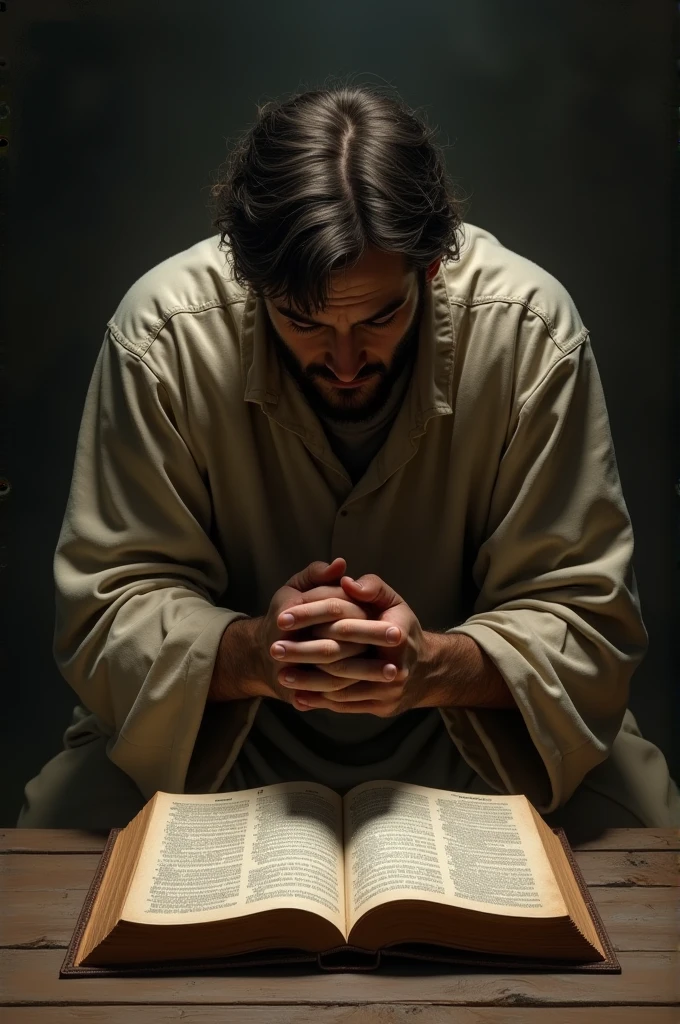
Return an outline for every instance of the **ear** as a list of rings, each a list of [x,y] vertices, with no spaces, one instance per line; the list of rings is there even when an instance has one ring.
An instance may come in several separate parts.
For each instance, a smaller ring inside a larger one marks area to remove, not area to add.
[[[441,257],[433,261],[426,269],[426,282],[429,283],[437,273],[441,264]]]

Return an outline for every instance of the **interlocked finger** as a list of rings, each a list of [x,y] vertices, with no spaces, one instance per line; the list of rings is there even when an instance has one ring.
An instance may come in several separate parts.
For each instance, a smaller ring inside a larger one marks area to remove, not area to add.
[[[323,691],[342,688],[358,681],[366,681],[385,685],[390,682],[403,682],[407,674],[405,670],[400,670],[396,665],[373,659],[350,658],[328,664],[327,670],[289,667],[279,670],[279,680],[282,685],[293,689],[302,687],[306,689]]]
[[[281,612],[278,618],[277,623],[281,629],[299,629],[322,623],[333,623],[340,619],[355,620],[367,619],[367,615],[360,607],[349,601],[333,595],[324,600],[318,600],[288,608]]]
[[[397,701],[402,697],[403,691],[401,686],[396,686],[387,682],[379,683],[364,680],[354,682],[352,685],[326,692],[320,692],[312,690],[297,690],[296,695],[302,702],[306,702],[313,706],[325,706],[329,703],[334,704],[352,703],[362,701],[371,701],[382,704]]]
[[[317,625],[310,630],[311,636],[321,636],[347,642],[367,644],[377,646],[397,646],[402,640],[402,633],[401,629],[388,622],[383,622],[376,620],[362,620],[356,617],[352,617]]]
[[[318,640],[300,641],[280,640],[273,643],[270,649],[271,657],[280,662],[326,664],[362,653],[366,650],[366,646],[352,643],[343,643],[330,639],[316,639]]]

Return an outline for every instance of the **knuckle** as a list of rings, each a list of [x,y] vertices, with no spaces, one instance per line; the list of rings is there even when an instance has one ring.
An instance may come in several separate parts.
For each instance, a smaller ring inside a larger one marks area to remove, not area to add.
[[[341,600],[338,598],[330,598],[327,603],[327,609],[329,614],[335,617],[340,618],[343,614],[343,606]]]

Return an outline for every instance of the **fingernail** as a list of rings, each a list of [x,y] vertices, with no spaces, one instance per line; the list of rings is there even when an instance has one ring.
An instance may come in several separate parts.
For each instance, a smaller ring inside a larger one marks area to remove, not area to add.
[[[272,649],[272,653],[274,657],[278,657],[279,658],[284,656],[286,652],[284,646],[280,644],[275,644]]]
[[[400,638],[401,634],[399,629],[395,627],[390,627],[386,632],[386,637],[389,642],[398,642]]]
[[[384,676],[388,679],[393,679],[397,673],[397,669],[395,665],[391,664],[385,665],[383,670]]]
[[[283,678],[286,683],[291,684],[295,682],[296,678],[294,674],[286,674]]]
[[[289,613],[285,613],[281,615],[279,620],[282,627],[285,628],[290,628],[294,624],[295,620],[293,615]]]

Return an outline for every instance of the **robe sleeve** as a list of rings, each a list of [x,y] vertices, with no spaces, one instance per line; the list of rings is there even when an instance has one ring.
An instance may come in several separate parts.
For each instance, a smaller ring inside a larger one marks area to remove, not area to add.
[[[110,759],[132,778],[148,800],[157,789],[182,792],[204,709],[221,635],[231,622],[246,615],[217,604],[228,583],[224,561],[210,538],[211,504],[208,489],[181,433],[165,388],[146,363],[107,332],[95,364],[84,405],[69,497],[54,558],[56,599],[53,653],[61,674],[110,735],[107,748]]]
[[[622,722],[628,700],[630,676],[643,658],[647,642],[632,563],[633,541],[631,524],[622,494],[603,391],[589,338],[558,356],[523,403],[502,455],[494,488],[485,539],[479,547],[472,570],[478,596],[470,618],[446,631],[466,633],[487,653],[506,681],[518,709],[441,709],[445,724],[464,756],[486,782],[500,792],[525,793],[541,813],[548,813],[566,802],[590,770],[607,757]]]

